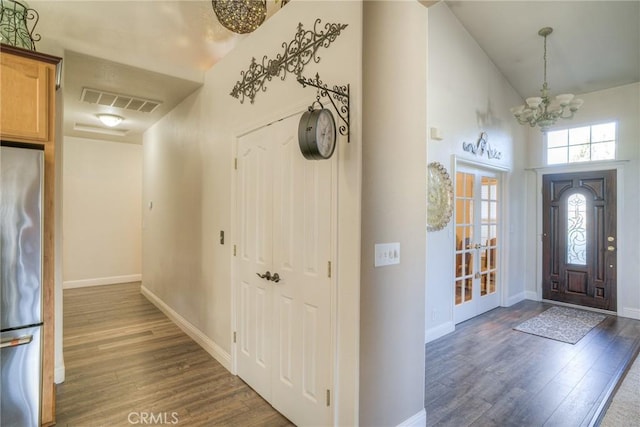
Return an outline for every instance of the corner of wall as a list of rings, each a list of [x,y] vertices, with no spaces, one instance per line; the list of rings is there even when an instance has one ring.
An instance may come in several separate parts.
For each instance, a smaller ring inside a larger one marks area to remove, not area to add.
[[[427,329],[425,332],[425,344],[433,341],[455,331],[455,325],[453,321],[449,321],[443,324]]]

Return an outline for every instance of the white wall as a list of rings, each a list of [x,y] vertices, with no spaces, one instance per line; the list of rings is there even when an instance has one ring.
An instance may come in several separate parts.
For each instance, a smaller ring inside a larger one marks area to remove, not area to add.
[[[64,184],[63,205],[64,214],[63,223],[63,275],[65,288],[71,287],[118,283],[140,280],[141,268],[141,224],[142,146],[138,145],[69,137],[65,137],[63,148],[64,152],[63,179]]]
[[[506,209],[504,241],[502,245],[503,261],[502,285],[505,289],[501,305],[509,305],[524,299],[524,282],[522,273],[525,259],[524,228],[524,158],[527,134],[525,129],[512,119],[509,108],[522,103],[521,99],[474,40],[463,27],[443,1],[429,8],[427,120],[429,128],[434,127],[439,129],[443,137],[441,141],[428,139],[428,162],[436,161],[445,165],[451,174],[453,167],[453,156],[512,170],[505,177],[506,190],[503,205]],[[441,231],[427,233],[426,316],[426,341],[430,341],[454,330],[453,309],[454,257],[455,237],[453,220]],[[482,131],[487,132],[489,144],[503,153],[500,160],[478,157],[461,149],[463,141],[475,143]]]
[[[364,2],[363,91],[363,138],[362,237],[360,347],[360,424],[364,426],[393,426],[406,422],[415,425],[425,425],[424,396],[424,306],[426,183],[424,178],[426,169],[426,135],[427,9],[416,1],[384,2]],[[400,246],[400,264],[374,268],[374,244],[398,242]]]
[[[233,51],[206,73],[203,87],[186,100],[144,134],[143,197],[143,292],[186,325],[219,361],[231,369],[232,339],[232,250],[235,238],[233,226],[233,161],[237,136],[294,112],[301,112],[315,100],[316,90],[302,87],[292,74],[266,82],[267,91],[258,93],[253,104],[246,100],[244,104],[228,95],[241,74],[249,65],[252,57],[274,56],[282,51],[281,43],[291,41],[300,22],[309,30],[317,17],[322,20],[319,30],[327,23],[343,23],[349,25],[328,48],[319,48],[320,62],[307,64],[303,75],[311,78],[317,71],[327,84],[351,84],[351,144],[341,137],[336,153],[338,157],[337,255],[337,279],[335,301],[337,308],[337,364],[334,369],[337,424],[357,425],[357,416],[360,243],[361,83],[362,2],[292,1],[240,43]],[[225,230],[226,240],[224,245],[219,244],[219,233]],[[153,202],[153,209],[148,209],[148,202]]]
[[[601,170],[618,169],[618,195],[617,199],[618,221],[617,245],[618,261],[618,289],[617,298],[619,315],[640,320],[640,243],[640,225],[638,221],[640,217],[640,200],[638,186],[640,179],[639,167],[640,159],[640,82],[580,95],[585,103],[572,120],[559,121],[553,129],[579,126],[612,121],[618,122],[618,140],[617,161],[594,166]],[[527,173],[527,191],[531,196],[528,200],[527,212],[532,212],[527,230],[528,254],[536,255],[527,258],[527,275],[531,280],[527,280],[527,295],[531,298],[540,297],[541,269],[540,259],[541,255],[540,235],[541,231],[541,220],[537,212],[541,212],[539,193],[539,175],[545,173],[592,169],[593,165],[582,164],[569,166],[557,166]],[[544,148],[543,134],[537,129],[531,129],[529,133],[528,168],[541,168],[545,166],[543,162]]]

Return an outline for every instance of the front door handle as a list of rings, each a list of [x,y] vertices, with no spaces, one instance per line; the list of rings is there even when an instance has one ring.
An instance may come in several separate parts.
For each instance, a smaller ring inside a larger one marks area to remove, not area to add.
[[[268,271],[265,272],[267,273],[261,275],[261,274],[257,273],[255,274],[259,277],[268,280],[272,280],[272,277],[270,272]]]

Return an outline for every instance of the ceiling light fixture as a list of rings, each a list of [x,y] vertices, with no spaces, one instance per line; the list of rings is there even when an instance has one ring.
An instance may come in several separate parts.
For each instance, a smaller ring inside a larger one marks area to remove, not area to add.
[[[105,125],[109,127],[114,127],[121,123],[124,119],[120,116],[112,114],[97,114],[98,119]]]
[[[265,20],[267,8],[266,0],[212,0],[212,7],[220,23],[226,28],[236,33],[243,34],[252,32],[260,26]]]
[[[559,118],[568,119],[573,117],[575,112],[582,106],[583,100],[579,99],[575,99],[573,94],[560,94],[550,99],[548,94],[547,71],[547,36],[551,34],[553,30],[551,27],[545,27],[539,30],[538,35],[544,37],[544,82],[541,91],[541,97],[530,97],[526,99],[526,104],[511,108],[511,112],[520,124],[528,124],[532,127],[539,126],[542,131],[546,131],[548,127],[554,124]]]

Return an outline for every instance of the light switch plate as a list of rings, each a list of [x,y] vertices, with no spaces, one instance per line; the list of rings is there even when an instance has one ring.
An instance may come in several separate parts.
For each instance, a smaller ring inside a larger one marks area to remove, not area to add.
[[[375,244],[374,263],[374,267],[379,267],[397,264],[401,263],[400,262],[400,245],[399,241],[394,243],[387,243]]]

